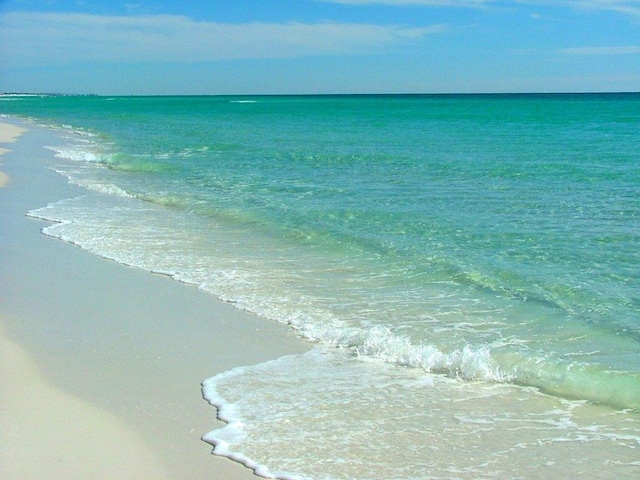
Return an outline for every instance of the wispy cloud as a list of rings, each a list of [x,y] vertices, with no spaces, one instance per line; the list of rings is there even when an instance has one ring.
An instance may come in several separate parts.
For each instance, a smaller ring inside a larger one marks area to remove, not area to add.
[[[315,0],[333,3],[356,5],[377,4],[381,4],[393,6],[402,6],[415,5],[432,6],[455,7],[479,7],[488,4],[499,2],[496,0]]]
[[[607,55],[605,56],[614,55],[640,55],[640,46],[600,46],[598,47],[583,47],[559,49],[557,53],[569,55],[600,56]]]
[[[578,8],[589,10],[600,10],[617,12],[622,14],[640,17],[640,0],[578,0],[574,2],[562,2],[566,4],[574,4]]]
[[[552,50],[534,49],[521,49],[511,50],[510,53],[517,55],[527,55],[531,56],[550,55],[555,56],[559,55],[568,56],[610,56],[633,55],[640,55],[640,46],[636,45],[629,45],[627,46],[596,46],[574,47],[556,49]]]
[[[325,2],[355,5],[380,4],[391,6],[423,6],[442,7],[465,8],[476,8],[493,6],[501,7],[518,4],[524,4],[545,6],[552,7],[570,7],[582,10],[589,10],[612,11],[627,15],[637,16],[640,17],[640,0],[315,0]]]
[[[416,42],[430,34],[442,33],[448,29],[446,25],[434,25],[420,28],[386,25],[342,23],[260,23],[226,24],[210,22],[199,22],[184,16],[165,15],[151,16],[102,16],[82,14],[8,13],[0,16],[0,41],[4,59],[10,58],[13,64],[62,64],[76,61],[121,62],[202,62],[225,59],[281,58],[331,54],[351,54],[373,52],[382,48]]]

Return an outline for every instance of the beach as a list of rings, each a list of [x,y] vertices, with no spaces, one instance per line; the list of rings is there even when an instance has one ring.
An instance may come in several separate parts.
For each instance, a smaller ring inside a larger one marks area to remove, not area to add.
[[[53,152],[42,147],[55,141],[55,132],[4,117],[0,126],[1,179],[0,200],[1,234],[0,305],[2,367],[0,477],[13,480],[32,478],[99,479],[232,479],[255,478],[252,471],[225,458],[211,455],[211,446],[201,440],[202,435],[223,424],[215,419],[215,411],[201,396],[201,381],[237,366],[250,365],[308,349],[308,345],[292,334],[286,327],[240,311],[193,286],[174,281],[169,277],[131,268],[91,254],[75,246],[40,234],[45,222],[25,216],[28,211],[62,199],[84,194],[84,189],[70,185],[64,177],[51,170],[56,161]]]

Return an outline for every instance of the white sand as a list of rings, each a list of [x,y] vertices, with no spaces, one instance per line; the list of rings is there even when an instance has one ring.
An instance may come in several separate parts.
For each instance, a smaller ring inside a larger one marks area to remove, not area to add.
[[[126,267],[92,255],[69,244],[41,235],[42,222],[25,216],[25,212],[57,200],[86,193],[46,167],[56,164],[51,152],[41,147],[56,141],[53,131],[30,126],[3,157],[3,169],[12,179],[0,192],[0,314],[3,364],[0,410],[0,478],[11,480],[38,478],[51,479],[98,479],[154,478],[227,480],[256,478],[251,471],[224,458],[211,455],[211,447],[199,438],[218,425],[214,408],[201,398],[200,383],[206,378],[236,366],[253,364],[308,349],[308,345],[291,334],[286,327],[243,313],[195,288],[158,275]]]
[[[151,450],[140,435],[124,423],[121,419],[61,390],[48,382],[22,347],[0,335],[0,350],[2,357],[2,369],[0,373],[0,419],[3,434],[1,454],[2,476],[7,479],[90,479],[115,478],[136,480],[144,478],[166,479],[170,478],[161,456]]]
[[[23,128],[11,124],[5,123],[0,123],[0,144],[12,143],[24,132]],[[9,179],[8,175],[0,170],[0,188],[1,188],[8,183]],[[0,148],[0,157],[4,154],[10,152],[11,150],[1,147]]]

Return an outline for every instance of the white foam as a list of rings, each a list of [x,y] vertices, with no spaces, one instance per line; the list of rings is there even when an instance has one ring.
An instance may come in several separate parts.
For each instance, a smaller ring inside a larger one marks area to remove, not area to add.
[[[506,377],[491,357],[490,350],[486,345],[479,347],[468,345],[461,349],[448,353],[443,352],[433,345],[413,345],[409,338],[395,335],[387,327],[372,327],[366,336],[362,345],[356,347],[356,352],[360,355],[365,355],[384,360],[388,362],[404,366],[417,367],[429,372],[443,373],[471,380],[504,381]]]
[[[587,402],[566,401],[542,394],[534,389],[482,382],[467,382],[440,375],[422,374],[416,369],[403,369],[369,358],[365,361],[348,355],[344,350],[318,347],[305,354],[286,357],[259,365],[231,370],[203,382],[203,395],[220,410],[219,418],[228,423],[226,427],[208,433],[202,439],[217,446],[214,453],[241,460],[271,478],[451,478],[475,478],[489,473],[496,478],[538,478],[541,461],[550,468],[543,477],[567,478],[567,473],[601,468],[605,459],[623,467],[636,460],[634,452],[639,445],[640,419],[637,415],[611,411]],[[617,478],[635,478],[623,469],[616,469]],[[603,420],[603,412],[609,412],[609,419]]]
[[[54,151],[56,156],[60,158],[70,159],[74,161],[96,163],[100,162],[100,157],[94,152],[86,149],[86,146],[76,145],[67,145],[65,146],[45,146],[44,148]]]
[[[75,181],[73,177],[69,177],[72,182],[89,190],[101,193],[127,198],[137,198],[134,196],[129,194],[129,193],[113,184],[109,183],[103,184],[82,180],[76,180]]]

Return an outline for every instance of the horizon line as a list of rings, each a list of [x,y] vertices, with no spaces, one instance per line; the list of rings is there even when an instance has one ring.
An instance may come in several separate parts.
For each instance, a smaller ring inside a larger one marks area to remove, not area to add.
[[[122,94],[88,93],[31,92],[0,92],[0,97],[21,96],[74,96],[97,97],[236,97],[240,96],[247,97],[260,97],[277,96],[282,97],[287,96],[292,97],[350,96],[480,96],[539,95],[601,95],[640,94],[640,90],[636,91],[615,90],[589,91],[538,91],[490,92],[408,92],[384,93],[380,92],[360,93],[212,93],[190,94],[171,93],[145,94],[138,93]]]

